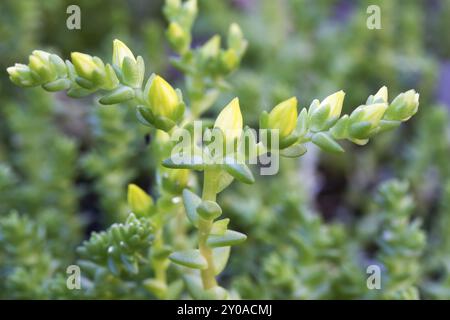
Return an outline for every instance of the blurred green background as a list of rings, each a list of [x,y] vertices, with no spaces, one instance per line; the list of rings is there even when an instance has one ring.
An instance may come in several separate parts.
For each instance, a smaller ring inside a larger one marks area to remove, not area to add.
[[[260,111],[269,109],[283,98],[296,95],[301,108],[342,88],[346,93],[344,113],[354,109],[385,84],[390,89],[390,99],[411,87],[420,93],[420,109],[414,119],[393,132],[381,135],[364,147],[347,144],[344,156],[325,155],[313,147],[298,161],[282,161],[280,174],[275,177],[260,177],[254,186],[235,185],[219,197],[225,213],[231,217],[236,229],[245,232],[249,238],[245,244],[234,249],[230,263],[220,279],[237,297],[270,299],[397,298],[450,299],[450,117],[450,0],[353,1],[347,0],[199,0],[199,16],[194,28],[194,45],[201,44],[215,33],[225,34],[230,23],[238,22],[250,44],[240,69],[230,79],[233,89],[222,95],[209,114],[214,115],[233,96],[238,96],[246,123],[256,128]],[[126,186],[133,181],[151,192],[155,164],[146,141],[147,129],[136,122],[133,111],[123,107],[98,107],[92,97],[71,101],[63,94],[50,94],[38,89],[24,90],[11,84],[5,69],[16,62],[25,62],[33,49],[43,49],[67,57],[74,50],[109,58],[114,37],[123,40],[146,61],[147,69],[161,74],[182,88],[182,75],[169,64],[172,53],[165,37],[166,22],[162,14],[163,1],[127,0],[59,0],[2,0],[0,4],[0,154],[0,298],[153,298],[139,284],[138,280],[111,277],[90,279],[97,287],[86,294],[65,291],[65,268],[77,260],[75,248],[95,230],[101,230],[127,217]],[[383,290],[368,290],[366,286],[366,266],[377,264],[383,269]],[[382,30],[370,30],[366,27],[367,7],[372,4],[380,5]],[[81,30],[68,30],[66,9],[71,3],[81,7]]]

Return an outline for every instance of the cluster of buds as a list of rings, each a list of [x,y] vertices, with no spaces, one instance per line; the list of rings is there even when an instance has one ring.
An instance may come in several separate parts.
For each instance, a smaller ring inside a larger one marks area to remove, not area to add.
[[[216,35],[206,42],[200,49],[198,57],[199,65],[203,67],[203,69],[208,71],[213,75],[227,75],[237,69],[244,54],[247,47],[247,43],[239,26],[235,23],[232,23],[229,28],[227,40],[227,49],[221,49],[221,40],[220,36]]]
[[[41,85],[48,91],[54,91],[65,90],[70,87],[70,81],[68,78],[68,70],[64,61],[58,56],[54,54],[51,54],[41,50],[34,50],[29,57],[29,64],[27,65],[16,63],[14,66],[7,68],[11,81],[17,85],[25,87],[31,87]]]
[[[303,143],[311,141],[325,151],[339,153],[345,151],[335,140],[347,139],[359,145],[366,144],[373,135],[395,128],[411,117],[417,112],[419,103],[419,95],[413,89],[399,95],[389,105],[387,87],[382,87],[376,94],[369,97],[365,105],[361,105],[349,115],[341,115],[345,94],[342,90],[327,97],[321,102],[317,99],[313,101],[308,109],[304,108],[297,117],[297,100],[292,98],[280,103],[269,113],[263,112],[260,118],[260,127],[264,129],[277,130],[279,135],[279,146],[280,154],[287,157],[296,157],[302,155],[306,150]]]
[[[190,0],[183,2],[179,0],[166,1],[164,12],[169,21],[169,25],[166,33],[169,41],[174,50],[183,57],[177,64],[181,68],[188,70],[187,64],[194,62],[196,66],[196,70],[204,74],[219,75],[225,75],[235,70],[238,66],[247,46],[247,42],[244,38],[240,27],[236,24],[232,24],[229,29],[226,49],[221,49],[221,37],[217,35],[212,36],[209,40],[200,47],[194,51],[190,51],[191,39],[191,28],[197,14],[197,0]]]
[[[121,85],[113,91],[100,99],[100,103],[107,104],[112,104],[126,101],[136,97],[139,104],[137,107],[137,116],[144,124],[153,126],[164,131],[169,131],[183,116],[185,107],[180,90],[175,90],[168,82],[158,75],[151,75],[143,91],[138,90],[142,87],[145,73],[145,67],[144,62],[141,56],[135,57],[129,48],[121,41],[115,40],[113,46],[113,67],[117,75]]]
[[[386,87],[382,87],[375,95],[371,95],[367,100],[366,104],[358,107],[348,116],[346,115],[341,118],[330,131],[334,138],[339,139],[348,139],[354,143],[362,145],[366,144],[371,137],[381,132],[390,130],[399,126],[402,122],[406,121],[417,112],[419,104],[419,95],[413,89],[399,95],[389,105],[388,96],[388,91]]]
[[[167,32],[167,37],[170,43],[176,52],[180,54],[184,54],[189,50],[191,42],[191,29],[198,12],[197,0],[189,0],[182,3],[180,0],[168,0],[164,8],[164,12],[170,23]]]
[[[367,143],[368,139],[378,133],[394,128],[411,117],[418,109],[418,95],[413,90],[400,94],[389,106],[387,95],[387,90],[384,86],[374,95],[369,97],[366,104],[358,107],[349,115],[341,115],[345,94],[342,90],[328,96],[321,102],[315,99],[308,108],[303,108],[301,112],[297,112],[297,97],[292,97],[279,103],[269,112],[263,112],[260,117],[260,131],[260,141],[258,142],[255,135],[250,134],[252,129],[243,128],[243,121],[238,98],[233,99],[219,114],[212,130],[206,128],[204,134],[211,143],[204,145],[201,151],[188,157],[182,155],[172,154],[171,158],[164,160],[163,165],[169,168],[200,170],[206,170],[211,166],[215,168],[220,167],[232,177],[246,183],[253,183],[254,179],[252,174],[246,164],[251,163],[254,158],[267,154],[276,153],[284,157],[296,158],[302,155],[307,151],[304,143],[311,142],[326,151],[334,153],[345,152],[337,140],[346,139],[361,145]],[[221,135],[215,135],[217,130]]]
[[[243,130],[243,121],[238,98],[235,98],[225,106],[216,119],[212,128],[206,127],[202,129],[202,142],[207,142],[198,147],[196,144],[196,139],[188,139],[188,145],[181,148],[188,152],[179,153],[175,147],[170,158],[164,159],[163,164],[166,168],[177,169],[207,170],[209,168],[222,169],[229,174],[230,178],[235,178],[242,182],[251,184],[255,181],[251,171],[245,163],[248,153],[256,156],[258,151],[248,152],[248,149],[258,149],[256,138],[251,134],[247,134],[247,130]],[[250,137],[250,143],[245,139],[246,135]],[[232,183],[232,179],[227,182]]]
[[[321,102],[317,99],[312,102],[308,110],[304,108],[298,115],[297,110],[297,99],[294,97],[284,101],[275,106],[270,113],[263,112],[260,118],[260,127],[264,129],[277,130],[279,135],[279,149],[282,150],[281,154],[290,157],[299,156],[307,152],[302,143],[306,141],[305,137],[309,133],[314,143],[329,139],[322,134],[336,123],[340,116],[345,94],[342,90],[327,97]]]
[[[219,35],[215,35],[199,48],[195,57],[198,65],[205,73],[215,75],[225,75],[230,73],[238,67],[247,46],[247,42],[244,38],[241,29],[237,24],[233,23],[229,29],[227,41],[227,49],[221,49],[221,38]]]
[[[113,42],[113,55],[112,60],[113,66],[120,80],[120,82],[132,88],[141,88],[143,83],[145,71],[145,65],[142,56],[135,57],[131,51],[124,43],[119,40],[115,39]]]
[[[218,35],[214,35],[202,45],[194,49],[191,45],[192,36],[191,29],[197,14],[197,0],[167,0],[164,9],[164,13],[169,23],[166,33],[167,37],[172,48],[179,56],[171,59],[172,64],[186,74],[186,86],[194,117],[198,117],[212,106],[217,99],[221,90],[225,90],[230,88],[230,84],[224,78],[238,68],[247,47],[248,43],[238,25],[234,23],[230,25],[227,36],[226,42],[226,47],[222,49],[222,38]]]
[[[91,56],[87,54],[76,52],[71,53],[71,59],[74,70],[73,76],[76,83],[81,87],[88,90],[96,90],[100,89],[111,90],[117,86],[119,82],[117,77],[111,65],[109,64],[105,65],[101,59],[95,56]]]
[[[71,56],[75,72],[74,80],[80,87],[90,90],[95,90],[102,89],[110,91],[99,100],[100,103],[107,105],[122,103],[135,98],[136,94],[135,89],[139,89],[142,85],[145,72],[145,67],[144,62],[141,56],[135,57],[129,48],[122,42],[116,39],[113,43],[113,50],[112,65],[108,64],[105,65],[101,59],[86,54],[74,52]]]
[[[29,87],[41,85],[46,91],[60,91],[67,90],[68,95],[75,98],[85,96],[98,90],[108,91],[99,100],[100,104],[108,105],[122,103],[132,100],[136,101],[138,118],[145,124],[154,126],[160,130],[169,131],[183,116],[185,107],[180,90],[175,89],[160,76],[152,75],[145,86],[145,90],[141,91],[145,73],[145,65],[141,56],[135,57],[131,50],[122,42],[116,39],[113,43],[113,49],[112,64],[105,64],[100,58],[83,53],[75,52],[71,53],[71,61],[67,60],[65,62],[57,55],[38,50],[33,51],[28,65],[18,64],[7,69],[12,82],[20,86]]]

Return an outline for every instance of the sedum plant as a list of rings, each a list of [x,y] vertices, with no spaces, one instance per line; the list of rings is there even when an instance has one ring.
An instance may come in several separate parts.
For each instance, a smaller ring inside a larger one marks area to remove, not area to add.
[[[39,50],[32,51],[27,65],[17,64],[7,69],[12,82],[23,87],[41,87],[48,92],[65,91],[69,97],[79,98],[94,94],[99,96],[98,102],[103,105],[124,104],[135,109],[137,120],[150,128],[154,138],[155,158],[158,162],[156,169],[156,200],[135,184],[128,185],[128,203],[132,212],[124,223],[111,226],[106,232],[95,234],[79,248],[79,253],[92,281],[102,284],[109,282],[118,289],[128,280],[137,281],[157,298],[174,298],[181,290],[179,281],[169,282],[167,275],[170,261],[177,266],[177,273],[182,277],[192,298],[223,299],[230,297],[230,293],[218,284],[217,276],[225,269],[232,246],[245,242],[247,235],[229,228],[230,218],[225,218],[216,197],[235,180],[248,184],[254,183],[255,179],[249,167],[258,157],[277,162],[277,157],[296,158],[306,153],[306,143],[311,142],[326,152],[341,153],[345,151],[338,141],[346,140],[362,146],[379,133],[396,128],[418,112],[419,96],[413,89],[400,94],[389,103],[387,87],[383,87],[349,114],[342,115],[345,93],[339,91],[320,100],[314,99],[308,108],[304,107],[298,113],[298,102],[295,96],[279,102],[270,112],[262,112],[259,117],[260,129],[266,133],[258,137],[252,129],[245,126],[238,98],[231,99],[214,121],[200,118],[217,100],[221,91],[233,89],[225,78],[237,68],[248,44],[238,25],[232,24],[229,30],[226,49],[221,48],[221,38],[216,35],[198,48],[191,48],[191,29],[197,13],[197,1],[167,0],[164,12],[169,21],[167,32],[168,39],[178,56],[171,62],[186,75],[185,95],[159,75],[152,74],[146,79],[145,63],[141,56],[136,56],[121,40],[114,40],[111,62],[104,62],[101,58],[74,51],[70,60],[64,60],[57,55]],[[174,235],[186,237],[184,233],[168,226],[177,218],[180,211],[184,211],[197,239],[196,243],[186,248],[186,241],[174,242]],[[197,195],[195,184],[190,183],[191,171],[203,171],[202,193]],[[195,139],[187,139],[185,133],[193,134]],[[200,130],[200,143],[194,136]],[[199,128],[196,120],[202,120]]]
[[[383,183],[379,188],[378,207],[377,209],[382,212],[377,212],[380,220],[380,233],[376,241],[379,249],[376,258],[387,272],[384,275],[382,290],[376,292],[380,294],[380,298],[387,299],[419,299],[419,292],[417,286],[422,270],[419,262],[424,250],[426,242],[426,236],[422,229],[420,220],[411,218],[414,207],[414,199],[408,194],[409,188],[408,183],[394,180]]]

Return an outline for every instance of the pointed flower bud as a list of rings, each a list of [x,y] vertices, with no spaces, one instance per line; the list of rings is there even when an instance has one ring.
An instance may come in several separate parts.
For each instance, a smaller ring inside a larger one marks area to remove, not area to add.
[[[297,97],[293,97],[282,102],[275,106],[269,114],[268,119],[267,125],[269,129],[278,129],[279,131],[280,138],[284,138],[290,135],[294,130],[296,126],[297,118]]]
[[[168,7],[173,10],[178,9],[181,5],[181,0],[167,0],[165,6]]]
[[[339,118],[339,117],[341,113],[344,99],[345,95],[345,92],[341,90],[327,97],[322,101],[321,106],[329,104],[328,105],[330,106],[330,110],[329,117],[335,119]]]
[[[202,46],[201,51],[202,57],[205,59],[213,58],[217,57],[220,51],[221,42],[221,38],[219,35],[215,35],[212,37]]]
[[[21,64],[16,63],[14,66],[10,67],[7,68],[7,71],[12,82],[19,86],[28,87],[38,85],[35,80],[31,77],[31,71],[29,67],[27,65]]]
[[[385,117],[386,120],[406,121],[410,118],[417,112],[419,104],[419,94],[414,90],[410,90],[406,92],[399,94],[389,106],[386,112]]]
[[[234,23],[230,25],[227,42],[228,48],[235,50],[235,51],[240,58],[244,53],[247,47],[247,40],[245,40],[242,32],[241,29],[238,24]]]
[[[233,71],[234,70],[235,70],[239,63],[239,59],[234,49],[229,49],[227,50],[222,52],[221,55],[221,62],[224,68],[224,71],[228,73]]]
[[[320,104],[318,100],[313,101],[309,109],[310,121],[310,129],[315,132],[323,131],[328,129],[338,120],[342,110],[343,102],[345,95],[345,93],[341,90],[325,98]]]
[[[184,8],[186,11],[191,17],[193,19],[196,15],[198,11],[198,7],[197,0],[189,0],[184,3]]]
[[[381,87],[383,88],[378,89],[380,90],[373,96],[373,101],[374,103],[381,102],[388,103],[388,90],[386,86]]]
[[[226,140],[232,140],[239,139],[242,133],[243,124],[243,120],[239,104],[239,98],[234,98],[220,113],[215,121],[214,128],[218,128],[224,133]]]
[[[29,58],[29,67],[32,72],[32,76],[34,76],[39,83],[42,84],[55,80],[57,76],[56,70],[52,66],[49,60],[50,54],[46,52],[39,50],[34,50],[32,54]]]
[[[121,40],[115,39],[113,42],[113,64],[117,70],[118,68],[121,75],[121,82],[125,84],[134,88],[140,88],[144,79],[145,67],[143,59],[139,56],[136,58],[131,51]]]
[[[97,72],[101,72],[100,68],[95,62],[92,56],[78,52],[72,52],[71,55],[71,59],[77,74],[84,78],[88,80],[92,80],[94,77],[94,73]]]
[[[150,213],[153,206],[153,199],[143,190],[135,184],[128,184],[128,204],[132,212],[138,215],[143,216],[148,216]]]
[[[113,42],[113,54],[112,61],[114,65],[121,68],[125,57],[127,57],[131,59],[136,63],[136,59],[135,57],[129,48],[121,41],[117,39],[116,38]]]
[[[349,133],[351,137],[359,139],[364,139],[369,138],[371,133],[378,127],[383,116],[387,108],[387,103],[376,103],[369,105],[364,105],[360,106],[353,111],[349,118]]]
[[[168,82],[158,75],[156,75],[152,81],[149,89],[147,98],[150,108],[152,112],[155,116],[162,116],[170,119],[176,121],[181,102],[175,90]]]
[[[175,22],[171,22],[169,25],[167,32],[167,36],[171,44],[177,52],[182,53],[184,53],[188,48],[191,40],[190,35],[189,33],[185,32],[181,26],[179,24]]]

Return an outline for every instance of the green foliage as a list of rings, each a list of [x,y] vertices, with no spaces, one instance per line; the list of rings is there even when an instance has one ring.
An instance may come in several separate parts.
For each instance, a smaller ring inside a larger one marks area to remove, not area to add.
[[[134,170],[129,164],[133,162],[133,155],[130,154],[128,148],[123,148],[122,145],[131,145],[136,141],[136,137],[131,130],[123,130],[124,126],[130,126],[127,122],[127,110],[121,109],[112,109],[102,107],[95,108],[90,116],[89,123],[91,127],[92,136],[89,142],[93,146],[92,151],[86,154],[81,160],[81,164],[88,178],[93,179],[93,191],[100,199],[99,203],[101,211],[107,214],[105,218],[106,222],[111,223],[115,221],[122,221],[127,208],[124,194],[124,190],[130,180],[135,174]],[[102,192],[107,189],[109,192]]]
[[[376,211],[380,219],[380,233],[377,243],[379,247],[377,258],[383,265],[386,270],[385,276],[382,280],[381,296],[386,299],[419,299],[419,294],[417,286],[421,271],[420,263],[420,259],[424,249],[426,241],[425,235],[421,227],[419,220],[412,220],[411,217],[414,207],[414,201],[408,194],[408,184],[400,182],[395,181],[391,182],[387,182],[380,187],[380,199],[379,203],[380,209]]]
[[[0,285],[3,298],[17,299],[44,298],[48,298],[47,283],[57,267],[52,262],[52,255],[46,245],[47,237],[45,228],[41,226],[39,222],[35,222],[28,218],[21,216],[15,212],[9,214],[1,217],[0,224],[0,241],[1,247],[0,256],[2,263],[0,270],[3,280]]]
[[[139,263],[145,262],[146,253],[151,245],[152,231],[151,226],[147,219],[139,220],[131,213],[124,224],[114,224],[105,232],[97,233],[93,233],[88,241],[84,242],[82,246],[78,248],[78,252],[82,258],[87,258],[92,262],[101,265],[107,266],[110,272],[117,276],[122,273],[133,275],[139,272]]]
[[[58,134],[59,130],[53,122],[57,107],[39,92],[31,92],[26,98],[27,108],[19,108],[14,102],[4,106],[3,111],[6,116],[8,136],[8,144],[13,151],[3,160],[12,165],[4,165],[5,175],[1,178],[5,188],[4,199],[0,207],[3,212],[7,212],[13,208],[18,211],[39,219],[43,223],[49,238],[54,240],[50,244],[60,256],[64,253],[65,257],[61,256],[62,261],[70,261],[72,255],[67,255],[67,246],[73,247],[79,242],[79,231],[81,222],[75,215],[77,208],[77,190],[72,183],[76,173],[76,162],[77,150],[75,142],[66,136]],[[28,123],[29,118],[34,120]]]

